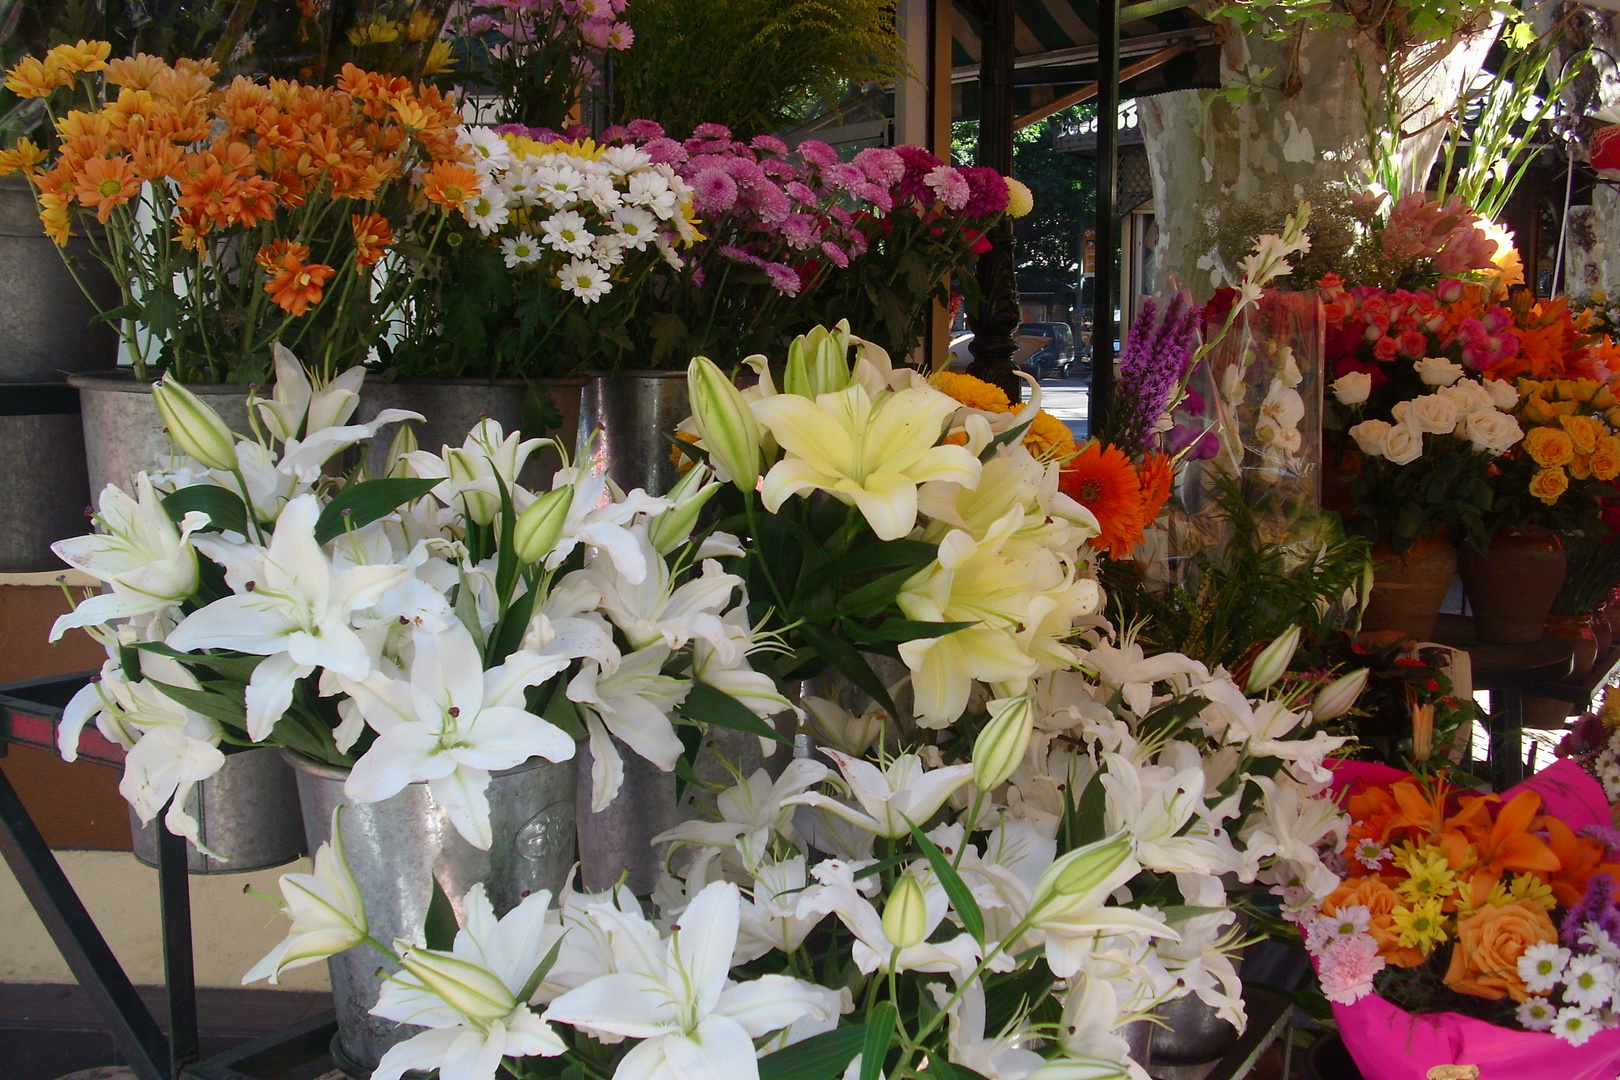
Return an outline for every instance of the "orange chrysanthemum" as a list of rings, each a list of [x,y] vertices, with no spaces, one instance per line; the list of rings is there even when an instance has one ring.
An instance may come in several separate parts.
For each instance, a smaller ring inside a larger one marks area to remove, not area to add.
[[[181,182],[178,203],[181,209],[200,211],[222,225],[230,222],[237,209],[236,197],[241,187],[241,181],[214,162],[195,175],[189,175]]]
[[[45,151],[28,138],[21,138],[12,149],[0,151],[0,176],[10,175],[20,171],[27,175],[34,175],[38,166],[46,157]]]
[[[105,224],[116,207],[129,201],[140,190],[140,182],[129,158],[120,156],[112,158],[91,158],[76,175],[74,193],[79,202],[87,208],[96,208],[98,221]]]
[[[937,389],[969,408],[995,413],[1004,413],[1012,411],[1009,397],[1001,388],[971,375],[948,371],[938,371],[931,380]]]
[[[471,167],[450,162],[439,162],[429,170],[424,181],[424,195],[429,201],[449,209],[459,208],[466,200],[477,196],[481,190],[479,174]]]
[[[161,58],[150,54],[140,53],[134,56],[110,60],[107,65],[106,81],[110,84],[137,89],[148,89],[161,73],[170,69]]]
[[[1072,455],[1076,447],[1072,432],[1064,422],[1044,410],[1038,410],[1023,438],[1023,445],[1034,456],[1043,461],[1062,460]]]
[[[371,266],[380,261],[395,238],[387,221],[381,214],[374,213],[367,215],[351,214],[351,223],[356,246],[356,262],[361,266]]]
[[[1150,451],[1137,469],[1142,491],[1142,501],[1141,520],[1145,526],[1155,521],[1172,489],[1174,474],[1171,458],[1161,452]]]
[[[75,45],[63,44],[50,49],[45,59],[46,66],[55,66],[64,72],[95,72],[104,70],[109,66],[107,62],[111,52],[111,43],[103,41],[93,42],[81,39]]]
[[[56,65],[33,57],[26,57],[8,72],[3,84],[7,90],[23,98],[37,98],[47,96],[57,88],[72,84],[72,76]]]
[[[294,316],[303,316],[313,304],[319,303],[327,280],[336,272],[332,267],[318,263],[303,263],[310,253],[307,245],[294,242],[276,241],[260,251],[254,260],[271,275],[264,288],[275,304]]]
[[[1115,559],[1127,557],[1143,539],[1141,483],[1137,472],[1127,456],[1116,447],[1092,441],[1071,459],[1060,473],[1060,488],[1092,512],[1098,522],[1100,534],[1091,540],[1093,546]]]

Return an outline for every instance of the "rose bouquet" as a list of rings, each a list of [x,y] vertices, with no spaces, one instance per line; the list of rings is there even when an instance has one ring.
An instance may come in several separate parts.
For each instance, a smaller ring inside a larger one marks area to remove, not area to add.
[[[1347,822],[1326,793],[1322,758],[1336,742],[1314,733],[1300,702],[1250,689],[1175,655],[1144,658],[1135,646],[1098,644],[1076,667],[1037,679],[1024,695],[941,737],[889,726],[870,750],[796,759],[776,778],[761,769],[716,793],[711,820],[686,821],[661,837],[674,843],[669,870],[646,907],[625,891],[537,893],[501,915],[478,886],[460,900],[460,928],[425,925],[413,938],[377,943],[343,859],[339,821],[312,874],[283,877],[291,935],[247,976],[259,978],[363,944],[378,950],[391,971],[374,1014],[429,1028],[390,1051],[373,1075],[393,1080],[409,1069],[458,1068],[464,1080],[490,1080],[502,1064],[515,1077],[680,1075],[707,1080],[776,1075],[938,1077],[944,1065],[992,1080],[1109,1080],[1147,1075],[1129,1055],[1125,1026],[1190,993],[1240,1030],[1246,1021],[1233,957],[1244,944],[1226,882],[1274,883],[1301,902],[1320,901],[1338,883],[1317,852],[1341,844]],[[1286,667],[1286,649],[1276,650],[1263,669]]]
[[[1499,462],[1494,485],[1498,502],[1491,517],[1498,522],[1517,526],[1538,525],[1562,532],[1599,532],[1600,500],[1617,495],[1613,482],[1620,476],[1620,401],[1614,393],[1614,379],[1535,379],[1521,376],[1515,382],[1519,400],[1514,413],[1525,434],[1523,442]]]
[[[389,409],[364,426],[345,423],[356,406],[361,369],[312,386],[291,354],[279,350],[274,399],[253,401],[260,437],[235,440],[214,413],[176,382],[165,380],[153,391],[184,457],[163,471],[138,476],[133,494],[110,485],[101,495],[100,532],[54,545],[61,557],[109,586],[57,621],[53,636],[82,625],[106,645],[109,660],[65,710],[60,749],[71,760],[87,722],[130,749],[121,791],[146,821],[164,809],[170,830],[198,840],[183,800],[193,784],[216,773],[230,748],[271,744],[349,771],[346,794],[361,802],[389,798],[409,783],[426,781],[469,843],[486,848],[492,839],[485,793],[491,773],[539,756],[556,762],[573,756],[577,739],[589,739],[594,755],[593,801],[604,807],[619,791],[621,759],[609,733],[668,772],[684,750],[673,728],[701,711],[708,722],[765,730],[754,714],[788,707],[746,659],[755,642],[735,598],[741,580],[715,561],[735,549],[720,535],[701,549],[689,541],[691,518],[676,501],[610,489],[605,477],[574,465],[559,470],[549,491],[531,492],[515,482],[526,458],[541,444],[484,419],[460,447],[397,453],[385,478],[327,475],[328,460],[386,423],[420,417]],[[700,501],[706,477],[699,471],[688,486]]]
[[[50,151],[24,139],[0,155],[0,173],[23,172],[35,186],[45,233],[63,245],[75,230],[86,236],[121,288],[121,306],[101,314],[120,326],[138,378],[169,369],[186,381],[266,381],[274,341],[296,350],[326,378],[364,359],[420,279],[421,262],[476,179],[456,132],[460,113],[435,88],[346,66],[333,88],[275,80],[262,84],[241,78],[217,87],[214,61],[178,60],[172,65],[145,54],[110,61],[108,44],[80,42],[19,63],[6,77],[12,92],[45,101],[61,144]]]
[[[1471,1061],[1466,1044],[1489,1042],[1491,1028],[1552,1034],[1520,1043],[1503,1042],[1498,1064],[1517,1059],[1525,1067],[1540,1055],[1554,1055],[1581,1076],[1610,1076],[1620,1053],[1613,1002],[1620,910],[1615,909],[1614,876],[1620,869],[1605,829],[1574,829],[1530,784],[1498,797],[1451,789],[1443,775],[1422,779],[1388,769],[1388,777],[1349,784],[1350,830],[1340,858],[1345,879],[1320,905],[1295,905],[1291,912],[1316,963],[1320,980],[1356,1056],[1377,1062],[1402,1053],[1400,1029],[1422,1030],[1423,1020],[1403,1013],[1436,1013],[1441,1039],[1407,1037],[1407,1067]],[[1368,1075],[1392,1075],[1384,1066]]]
[[[590,363],[609,364],[632,346],[628,328],[656,269],[681,265],[679,250],[697,240],[691,187],[667,164],[655,163],[645,150],[631,143],[600,147],[589,140],[540,142],[521,134],[471,126],[460,134],[477,172],[431,266],[432,281],[408,317],[404,340],[391,350],[388,367],[394,374],[463,377],[572,376]]]

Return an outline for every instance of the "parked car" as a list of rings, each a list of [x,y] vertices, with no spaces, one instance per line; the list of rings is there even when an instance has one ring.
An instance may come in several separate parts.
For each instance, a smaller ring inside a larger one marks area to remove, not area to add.
[[[1058,322],[1022,323],[1018,331],[1019,349],[1014,359],[1025,371],[1039,379],[1065,374],[1077,355],[1073,329],[1068,323]]]

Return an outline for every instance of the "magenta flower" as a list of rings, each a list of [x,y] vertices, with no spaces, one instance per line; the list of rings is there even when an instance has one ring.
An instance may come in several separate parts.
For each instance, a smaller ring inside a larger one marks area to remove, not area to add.
[[[906,163],[899,153],[894,150],[886,148],[866,148],[857,153],[853,161],[873,183],[887,188],[899,182],[906,172]]]
[[[785,142],[773,135],[758,135],[750,143],[752,148],[762,153],[766,153],[785,158],[790,152]]]
[[[814,219],[806,214],[794,213],[786,216],[780,223],[780,230],[783,238],[788,245],[797,250],[805,250],[816,244],[819,239]]]
[[[864,171],[854,164],[839,163],[827,168],[824,173],[825,180],[838,190],[852,192],[858,187],[865,185],[867,179]]]
[[[820,246],[822,252],[834,265],[841,269],[847,269],[850,262],[850,255],[831,241],[823,241]]]
[[[812,165],[823,168],[838,164],[839,160],[836,151],[828,144],[818,140],[808,139],[801,142],[797,147],[797,152],[801,160]]]
[[[729,144],[731,137],[730,129],[718,123],[707,122],[698,125],[693,132],[692,138],[702,140],[724,140]]]
[[[953,210],[961,210],[965,208],[971,196],[971,191],[967,181],[958,170],[950,166],[940,165],[929,171],[924,178],[924,183],[934,194],[936,198]]]
[[[787,296],[796,296],[802,287],[802,283],[798,273],[791,268],[783,264],[771,262],[764,264],[763,268],[773,288]]]
[[[637,119],[629,122],[627,126],[630,138],[643,142],[664,138],[665,132],[661,125],[653,121],[645,119]]]
[[[666,137],[658,137],[647,142],[642,148],[649,156],[654,163],[670,165],[677,168],[687,161],[688,155],[682,144]]]
[[[801,181],[795,180],[786,184],[783,189],[787,196],[799,204],[812,207],[816,206],[820,201],[814,191]]]
[[[970,197],[964,209],[967,216],[974,218],[988,217],[1000,213],[1006,209],[1009,199],[1006,181],[998,171],[986,167],[963,167],[958,170],[967,181],[970,191]]]
[[[699,173],[689,181],[693,189],[693,197],[696,208],[701,214],[712,215],[730,210],[737,201],[738,187],[734,179],[722,169],[710,168]]]

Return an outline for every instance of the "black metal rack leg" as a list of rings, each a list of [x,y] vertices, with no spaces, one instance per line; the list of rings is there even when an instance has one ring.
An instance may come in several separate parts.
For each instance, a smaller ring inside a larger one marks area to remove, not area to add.
[[[171,1080],[174,1074],[169,1043],[104,939],[4,773],[0,771],[0,852],[76,978],[112,1031],[118,1049],[141,1080]],[[194,992],[191,997],[191,1025],[192,1055],[196,1052]],[[188,915],[185,949],[189,968],[190,947]],[[184,842],[181,838],[181,871],[184,875]]]
[[[184,837],[174,835],[160,823],[157,830],[160,903],[169,1022],[170,1076],[179,1077],[186,1066],[200,1057],[188,869],[188,843]]]

